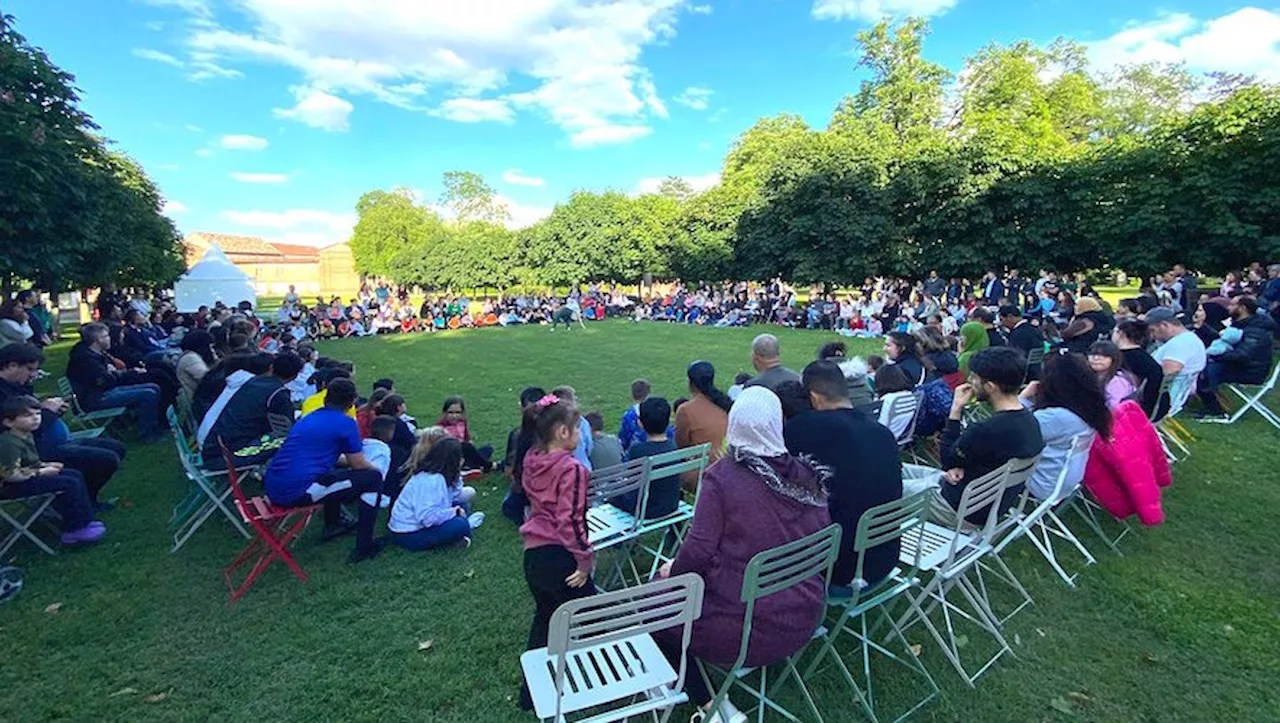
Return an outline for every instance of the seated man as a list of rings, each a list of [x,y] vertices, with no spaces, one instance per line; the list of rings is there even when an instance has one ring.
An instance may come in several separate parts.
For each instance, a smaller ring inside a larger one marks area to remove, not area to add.
[[[226,465],[217,442],[220,438],[232,452],[257,444],[264,437],[284,437],[292,425],[294,409],[287,384],[295,378],[302,366],[301,357],[291,352],[282,352],[273,358],[265,354],[257,355],[259,363],[266,368],[242,381],[237,376],[248,372],[238,372],[228,377],[226,389],[203,420],[198,434],[205,466],[211,469],[222,469]],[[254,456],[237,458],[238,462],[247,465],[262,463],[270,453],[266,452]]]
[[[363,445],[356,422],[345,412],[356,403],[356,387],[349,379],[339,378],[329,384],[324,406],[299,420],[292,428],[284,443],[268,465],[264,477],[265,492],[272,503],[286,507],[305,506],[322,502],[324,506],[324,524],[322,540],[328,541],[355,529],[357,537],[355,548],[347,560],[352,564],[378,556],[386,541],[372,539],[378,510],[361,498],[364,493],[380,493],[383,482],[381,472],[363,456]],[[359,519],[353,524],[342,517],[341,503],[357,500],[359,505]]]
[[[80,472],[85,479],[92,505],[96,511],[111,508],[111,503],[98,500],[98,494],[116,472],[126,453],[125,445],[116,440],[102,436],[93,439],[73,440],[65,423],[59,417],[70,405],[58,396],[41,401],[42,422],[33,435],[41,459],[64,464],[67,468]],[[12,344],[0,349],[0,402],[15,396],[34,396],[32,383],[44,359],[43,351],[33,344]]]
[[[82,408],[89,411],[121,406],[128,408],[138,419],[139,433],[144,444],[155,441],[165,436],[159,425],[162,390],[158,384],[141,381],[146,373],[141,370],[119,370],[106,353],[110,346],[110,336],[106,325],[91,322],[80,329],[81,340],[71,348],[66,374]]]
[[[1193,331],[1189,330],[1175,312],[1167,307],[1157,307],[1146,313],[1146,320],[1152,337],[1162,343],[1152,354],[1153,359],[1161,365],[1165,377],[1175,377],[1169,394],[1158,401],[1157,419],[1163,418],[1168,413],[1177,413],[1195,388],[1200,374],[1206,368],[1207,360],[1205,345]]]
[[[813,409],[787,421],[783,430],[787,449],[793,455],[809,455],[832,470],[832,477],[827,481],[828,505],[832,520],[842,526],[841,550],[833,570],[830,594],[834,597],[852,597],[854,586],[869,587],[884,579],[898,562],[900,543],[896,540],[868,550],[862,571],[857,570],[858,555],[854,550],[858,522],[869,508],[901,498],[903,492],[902,471],[898,447],[892,432],[863,411],[855,409],[849,399],[847,382],[839,365],[833,361],[819,360],[809,364],[803,371],[803,382]]]
[[[1044,350],[1045,340],[1043,334],[1039,328],[1022,315],[1018,307],[1011,305],[1004,305],[999,310],[999,319],[1009,346],[1022,350],[1025,355],[1036,349]],[[1040,378],[1040,363],[1028,368],[1028,380],[1036,380]]]
[[[1263,384],[1270,373],[1273,358],[1272,345],[1278,329],[1277,324],[1269,317],[1258,314],[1258,303],[1250,296],[1236,296],[1230,303],[1229,312],[1232,322],[1232,328],[1241,331],[1241,339],[1234,347],[1208,361],[1204,372],[1200,378],[1198,393],[1205,407],[1196,417],[1206,419],[1219,419],[1226,418],[1216,392],[1221,383]]]

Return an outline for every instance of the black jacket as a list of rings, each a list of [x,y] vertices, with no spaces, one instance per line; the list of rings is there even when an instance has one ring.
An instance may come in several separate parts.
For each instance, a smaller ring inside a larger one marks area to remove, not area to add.
[[[92,406],[99,396],[117,385],[114,366],[107,355],[95,351],[82,340],[72,347],[69,358],[66,375],[72,386],[73,390],[82,403],[86,403]]]
[[[285,424],[292,423],[294,410],[289,391],[279,378],[268,374],[255,376],[235,391],[215,421],[206,439],[202,452],[206,463],[222,455],[217,441],[222,438],[229,449],[235,451],[256,443],[264,436],[279,436],[283,430],[274,429],[269,415],[275,415]]]
[[[1245,378],[1244,383],[1261,383],[1265,381],[1271,369],[1272,357],[1272,342],[1277,330],[1277,323],[1268,317],[1256,314],[1234,325],[1242,331],[1242,339],[1233,349],[1217,357],[1217,360],[1238,370]]]

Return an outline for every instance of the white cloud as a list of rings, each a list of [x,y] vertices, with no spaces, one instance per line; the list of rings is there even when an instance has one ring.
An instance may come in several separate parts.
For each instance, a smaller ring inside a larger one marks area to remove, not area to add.
[[[277,117],[296,120],[309,126],[333,132],[349,130],[349,118],[354,106],[344,99],[315,88],[302,86],[291,89],[297,102],[293,108],[275,108],[272,113]]]
[[[680,178],[689,184],[695,192],[700,192],[708,189],[720,183],[720,173],[711,173],[700,176],[680,176]],[[635,190],[636,194],[644,194],[655,193],[659,191],[662,184],[668,177],[648,177],[642,179],[638,182]]]
[[[676,96],[673,100],[694,110],[701,111],[706,110],[709,106],[710,98],[715,92],[708,88],[696,86],[692,86],[685,89],[681,94]]]
[[[176,200],[166,200],[162,207],[161,212],[166,215],[172,216],[184,213],[188,210],[186,205]]]
[[[510,106],[504,99],[453,98],[445,101],[438,108],[428,111],[433,115],[457,122],[468,123],[474,123],[491,121],[495,122],[510,123],[514,121],[514,114]]]
[[[268,141],[263,138],[250,135],[231,134],[222,136],[220,140],[220,144],[222,148],[230,150],[238,150],[259,151],[265,149],[268,145]]]
[[[172,55],[157,50],[146,48],[133,48],[132,53],[135,57],[165,64],[178,68],[184,68],[186,63]]]
[[[904,16],[927,17],[942,14],[957,4],[958,0],[814,0],[811,12],[813,17],[820,20],[856,20],[875,22],[887,17],[900,17]]]
[[[526,175],[517,169],[507,169],[502,175],[502,180],[508,184],[538,187],[545,186],[545,181],[543,178]]]
[[[530,226],[550,215],[553,209],[549,207],[527,205],[521,204],[499,193],[494,199],[499,203],[506,206],[510,216],[506,224],[507,228],[518,229]]]
[[[206,158],[210,157],[214,155],[214,150],[206,148],[202,148],[195,151],[195,155],[199,157]]]
[[[221,214],[224,219],[247,230],[267,235],[278,241],[315,246],[322,246],[347,240],[357,220],[356,214],[347,212],[341,213],[318,209],[291,209],[283,211],[240,210],[226,210]]]
[[[689,0],[533,0],[517,3],[506,0],[475,0],[466,3],[387,0],[378,3],[335,0],[240,0],[234,4],[248,21],[234,30],[211,23],[192,23],[185,39],[188,67],[202,78],[227,77],[243,63],[265,63],[290,67],[301,77],[294,82],[338,97],[370,96],[381,102],[421,111],[429,110],[420,100],[431,92],[450,99],[434,109],[435,115],[460,122],[513,121],[516,110],[537,110],[573,139],[633,139],[649,131],[638,131],[649,117],[664,117],[666,110],[640,57],[645,48],[673,37],[678,13],[689,6]],[[198,7],[192,14],[208,11],[194,0],[169,0]]]
[[[694,5],[689,7],[689,11],[695,14],[710,15],[713,11],[713,7],[709,4],[704,4],[702,5]]]
[[[571,145],[576,148],[588,148],[602,145],[623,143],[638,139],[648,135],[653,131],[651,127],[640,125],[601,125],[587,128],[572,135],[570,139]]]
[[[1270,81],[1280,81],[1280,13],[1252,7],[1248,7],[1203,22],[1185,13],[1171,14],[1143,23],[1133,23],[1104,40],[1085,44],[1095,64],[1106,67],[1121,64],[1152,62],[1165,63],[1184,63],[1193,70],[1253,74]]]
[[[288,174],[274,173],[233,172],[229,174],[232,179],[242,183],[257,184],[282,184],[288,182],[289,178]]]

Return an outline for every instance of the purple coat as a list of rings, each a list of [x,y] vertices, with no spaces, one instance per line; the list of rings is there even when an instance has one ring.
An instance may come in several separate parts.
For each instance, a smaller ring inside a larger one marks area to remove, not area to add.
[[[731,452],[710,467],[704,477],[690,531],[673,564],[671,575],[695,572],[705,580],[703,615],[694,623],[689,651],[692,656],[717,665],[731,665],[738,656],[746,610],[741,594],[747,563],[757,553],[805,537],[831,524],[824,493],[817,493],[823,502],[806,504],[774,491],[760,476],[734,459]],[[800,649],[811,637],[825,610],[825,581],[817,576],[801,584],[757,601],[745,665],[753,667],[774,663]],[[821,490],[816,471],[791,455],[763,460],[780,478],[813,490]]]

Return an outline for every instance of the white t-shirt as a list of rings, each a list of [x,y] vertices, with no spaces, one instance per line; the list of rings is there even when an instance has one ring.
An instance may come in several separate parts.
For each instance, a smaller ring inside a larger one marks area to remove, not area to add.
[[[1156,362],[1161,363],[1166,359],[1181,362],[1183,367],[1170,390],[1172,400],[1171,415],[1180,411],[1187,398],[1195,391],[1197,377],[1206,367],[1207,359],[1205,346],[1198,336],[1190,330],[1185,330],[1159,346],[1152,355]]]

